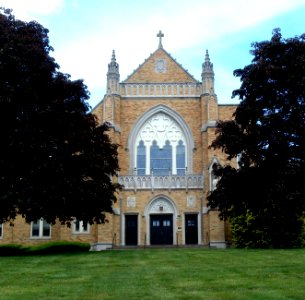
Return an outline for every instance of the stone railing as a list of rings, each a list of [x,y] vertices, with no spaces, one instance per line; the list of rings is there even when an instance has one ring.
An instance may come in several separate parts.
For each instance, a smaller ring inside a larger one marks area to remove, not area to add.
[[[200,96],[201,92],[201,83],[179,83],[181,84],[173,83],[121,83],[121,95],[127,97],[196,97]]]
[[[203,189],[203,175],[194,175],[188,174],[190,175],[185,175],[181,176],[177,175],[159,176],[155,175],[144,175],[146,176],[133,175],[119,176],[118,181],[122,186],[123,184],[123,189],[128,190],[144,190],[165,189],[171,190],[174,189]]]

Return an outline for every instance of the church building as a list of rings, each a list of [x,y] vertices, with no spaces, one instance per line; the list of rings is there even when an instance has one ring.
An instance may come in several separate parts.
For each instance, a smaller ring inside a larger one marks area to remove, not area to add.
[[[90,242],[93,250],[101,250],[118,246],[179,246],[190,245],[224,247],[230,242],[230,234],[229,225],[218,218],[219,212],[208,208],[206,196],[214,188],[217,180],[213,175],[213,164],[226,164],[225,155],[208,147],[215,138],[215,127],[218,120],[229,120],[237,106],[219,104],[214,87],[214,76],[213,65],[210,60],[208,50],[203,57],[201,81],[197,80],[185,69],[163,48],[162,41],[163,35],[161,31],[157,34],[158,40],[158,47],[135,71],[124,80],[120,81],[119,65],[113,51],[107,74],[107,90],[103,100],[92,110],[100,123],[108,122],[112,125],[109,134],[113,143],[119,144],[118,157],[120,169],[118,180],[123,187],[117,196],[118,201],[113,205],[113,214],[107,214],[108,223],[89,225],[77,219],[71,228],[59,224],[49,225],[42,219],[27,225],[21,217],[15,220],[15,226],[0,223],[0,243],[27,243],[31,244],[49,240],[54,241],[65,240]]]
[[[206,197],[208,192],[214,188],[215,182],[212,172],[213,164],[226,163],[223,153],[207,148],[215,138],[215,128],[217,120],[226,120],[231,118],[236,106],[218,104],[214,88],[214,76],[213,65],[210,61],[208,50],[206,51],[202,67],[201,82],[196,79],[185,69],[163,48],[162,41],[163,35],[161,31],[156,35],[159,39],[158,48],[131,74],[124,81],[120,81],[119,65],[113,51],[111,61],[108,66],[107,81],[107,92],[103,100],[93,109],[100,122],[109,122],[112,126],[111,136],[113,141],[119,145],[119,164],[120,168],[119,183],[123,185],[123,190],[118,194],[119,204],[114,210],[119,220],[119,225],[116,232],[117,243],[122,245],[206,245],[224,248],[230,240],[228,224],[219,220],[217,211],[208,210]]]

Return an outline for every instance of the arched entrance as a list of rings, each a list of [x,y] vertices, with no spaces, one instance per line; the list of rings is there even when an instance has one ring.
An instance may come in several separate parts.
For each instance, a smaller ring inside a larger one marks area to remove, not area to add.
[[[174,202],[167,197],[162,195],[160,195],[151,200],[151,201],[147,206],[145,210],[147,239],[147,243],[151,245],[172,245],[176,243],[176,226],[177,210]]]

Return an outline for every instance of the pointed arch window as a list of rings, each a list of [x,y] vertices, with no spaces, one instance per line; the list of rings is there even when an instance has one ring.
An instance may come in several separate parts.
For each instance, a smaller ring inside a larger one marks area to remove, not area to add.
[[[184,175],[187,167],[188,155],[188,147],[186,141],[186,137],[182,129],[175,120],[165,113],[160,112],[153,115],[140,127],[135,139],[134,154],[134,165],[137,175],[148,175],[152,174],[165,176],[170,174],[177,175]]]

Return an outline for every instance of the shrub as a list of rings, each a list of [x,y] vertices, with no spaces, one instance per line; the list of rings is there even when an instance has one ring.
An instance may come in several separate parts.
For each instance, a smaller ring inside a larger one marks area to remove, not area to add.
[[[282,219],[282,223],[281,225],[275,217],[272,224],[268,221],[266,216],[261,212],[255,215],[250,209],[246,209],[244,214],[241,214],[237,216],[231,217],[229,219],[231,225],[232,239],[233,245],[238,248],[293,248],[304,247],[305,243],[305,221],[304,216],[295,218],[290,220]],[[289,230],[286,231],[282,224],[290,225],[291,227],[300,229],[296,230],[293,238]],[[280,243],[281,239],[283,243]]]
[[[6,244],[4,245],[0,245],[0,256],[12,256],[23,255],[26,253],[27,249],[27,248],[20,245],[12,244]]]
[[[50,242],[34,246],[24,246],[13,244],[0,245],[0,256],[5,256],[28,255],[35,255],[52,254],[75,253],[84,252],[88,252],[90,248],[90,243],[74,242],[68,242],[62,241],[64,242]]]
[[[34,255],[39,254],[55,254],[70,253],[85,252],[89,251],[90,247],[90,243],[74,242],[68,242],[62,241],[64,242],[51,242],[42,244],[35,246],[29,247],[27,254]]]

